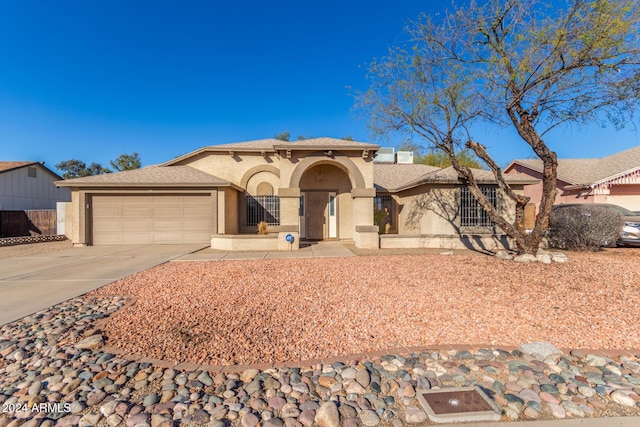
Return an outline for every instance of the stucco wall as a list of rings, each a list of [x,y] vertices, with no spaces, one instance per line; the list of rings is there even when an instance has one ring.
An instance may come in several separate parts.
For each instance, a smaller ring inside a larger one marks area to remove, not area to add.
[[[401,192],[394,197],[398,206],[398,235],[435,235],[488,234],[501,231],[488,228],[460,228],[459,207],[459,195],[461,187],[452,185],[425,185]],[[508,221],[513,221],[515,217],[514,202],[507,198],[499,189],[497,195],[497,209],[503,213]],[[514,190],[519,193],[523,192],[522,186],[515,186]]]
[[[554,204],[576,203],[592,203],[597,202],[591,190],[586,190],[566,189],[570,184],[561,180],[557,180],[556,188],[557,192],[556,196],[554,200]],[[535,203],[537,212],[541,201],[543,188],[542,181],[535,184],[525,185],[523,195],[530,197],[532,203]],[[530,177],[536,179],[542,180],[543,176],[538,172],[520,165],[516,165],[507,171],[505,171],[505,175],[511,175],[525,177]]]

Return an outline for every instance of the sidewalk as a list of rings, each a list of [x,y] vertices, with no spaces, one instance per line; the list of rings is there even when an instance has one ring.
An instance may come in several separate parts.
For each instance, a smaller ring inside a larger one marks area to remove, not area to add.
[[[270,252],[264,251],[230,252],[211,249],[207,249],[197,252],[185,255],[172,261],[200,261],[223,260],[271,259],[313,258],[332,257],[348,257],[356,255],[339,242],[330,242],[304,242],[298,251],[274,251]]]

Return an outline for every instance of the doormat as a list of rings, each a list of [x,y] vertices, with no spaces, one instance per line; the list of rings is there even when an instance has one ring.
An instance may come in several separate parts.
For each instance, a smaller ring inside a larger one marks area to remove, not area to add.
[[[427,414],[430,420],[437,423],[465,422],[478,421],[499,421],[501,418],[501,410],[486,394],[480,387],[461,387],[445,389],[429,390],[418,390],[417,395],[420,404]]]

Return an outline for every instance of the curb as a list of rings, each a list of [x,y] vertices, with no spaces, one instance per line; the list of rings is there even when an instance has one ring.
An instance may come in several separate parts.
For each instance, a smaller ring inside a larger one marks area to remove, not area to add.
[[[640,417],[633,416],[627,417],[610,417],[572,419],[556,420],[540,420],[524,421],[502,422],[481,422],[446,424],[436,424],[439,426],[448,427],[446,426],[483,427],[539,427],[601,427],[605,425],[608,427],[636,427],[640,425]],[[433,424],[422,424],[419,426],[425,426],[433,427]]]

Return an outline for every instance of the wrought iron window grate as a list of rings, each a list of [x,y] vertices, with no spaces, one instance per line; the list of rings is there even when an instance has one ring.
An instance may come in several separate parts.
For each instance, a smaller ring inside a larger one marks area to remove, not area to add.
[[[461,189],[460,212],[461,227],[491,227],[495,225],[485,210],[480,205],[476,199],[466,186]],[[491,204],[495,207],[497,206],[497,196],[496,187],[481,187],[482,194],[490,200]]]
[[[379,228],[380,235],[396,229],[395,208],[395,202],[391,195],[379,195],[374,198],[374,222]],[[388,230],[386,229],[388,224]]]
[[[280,200],[279,196],[246,196],[246,226],[257,226],[258,223],[263,221],[272,226],[276,226],[280,225]]]

